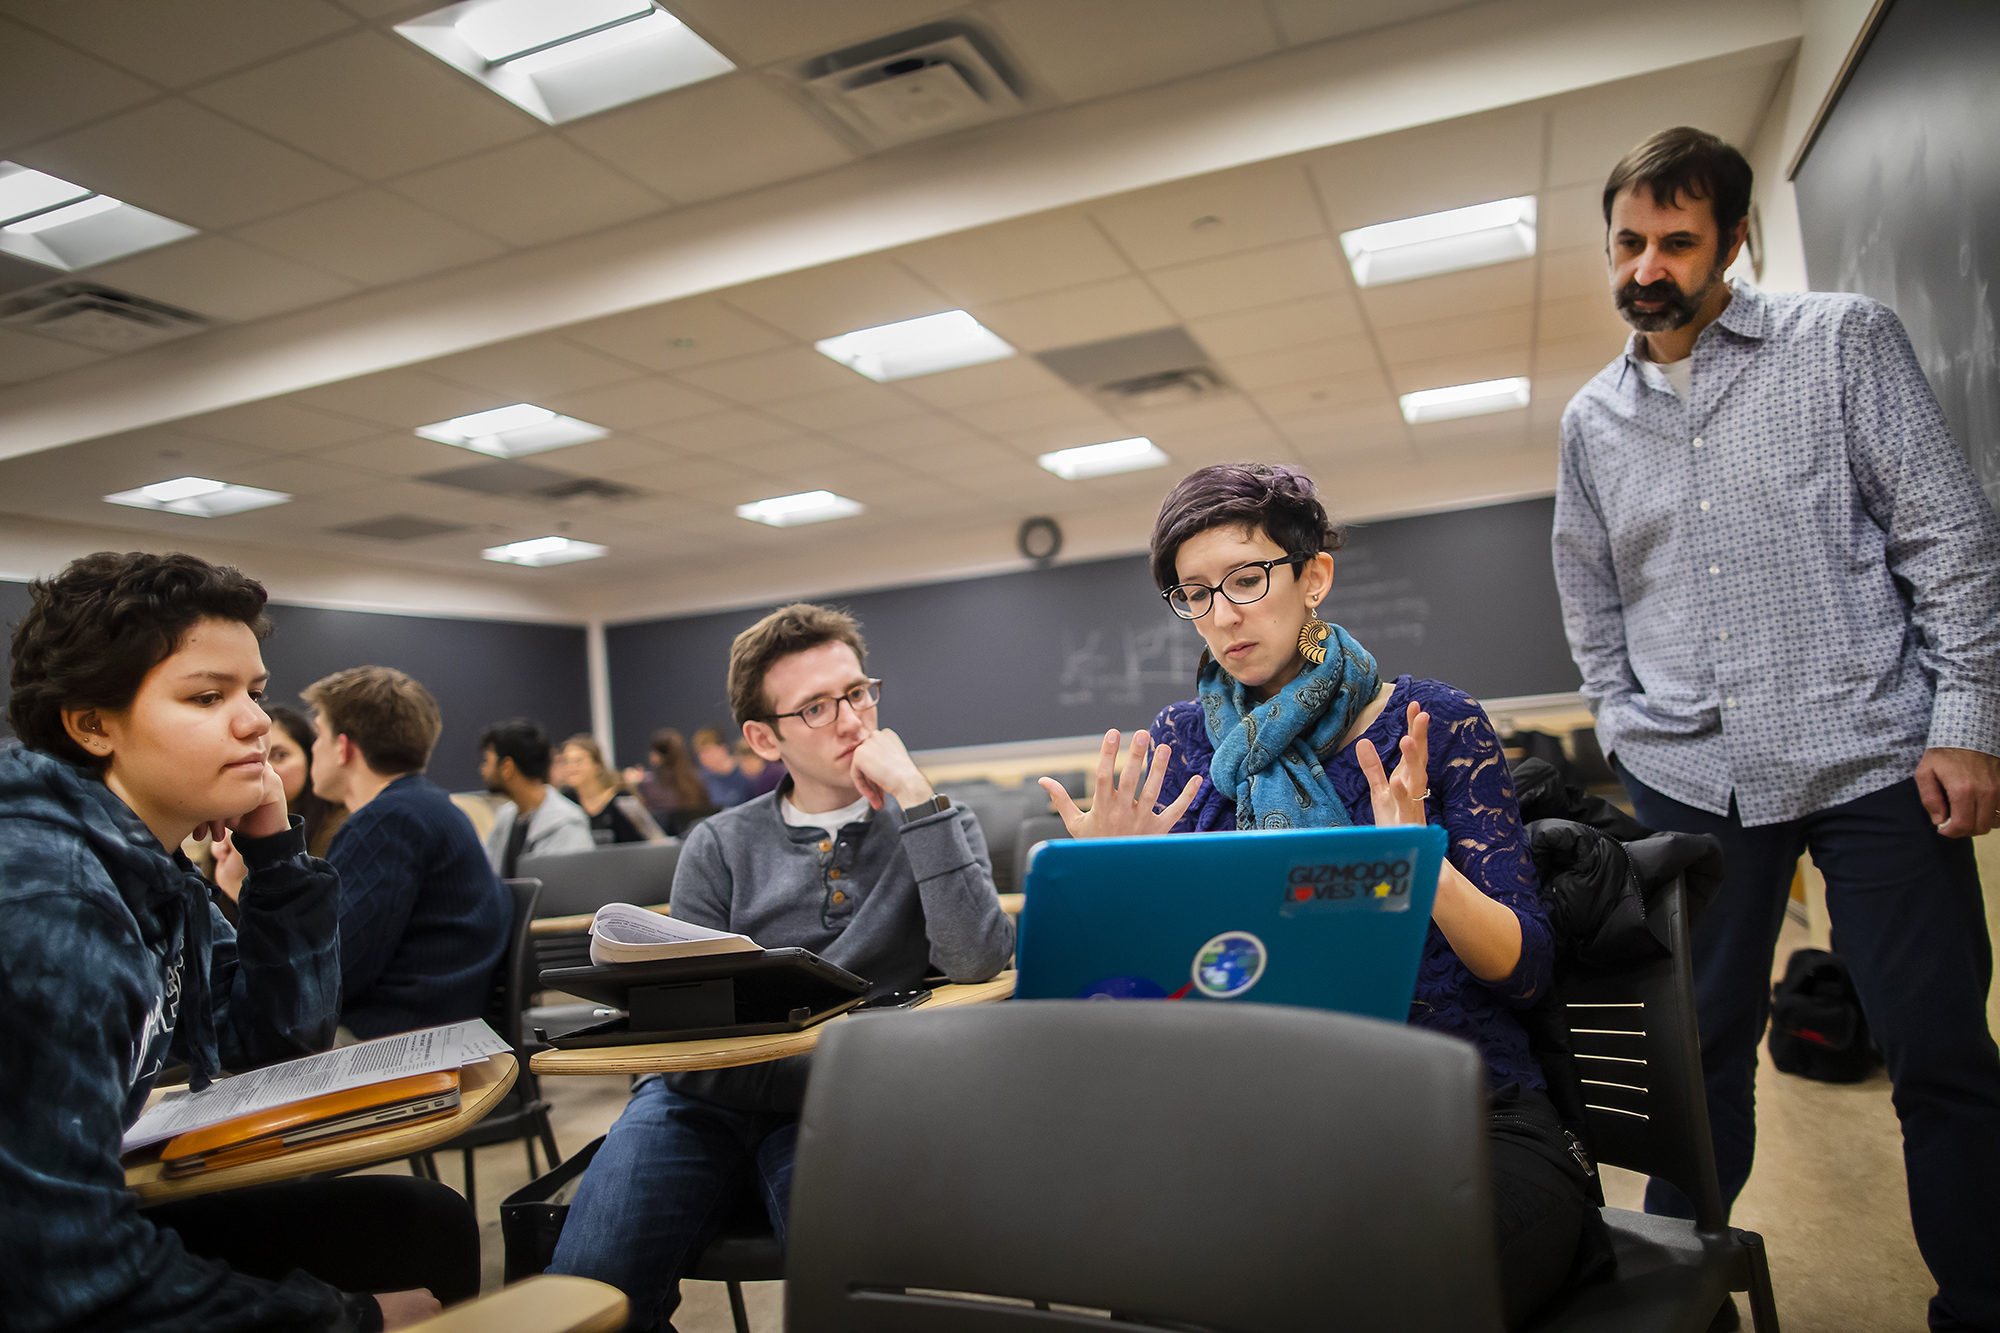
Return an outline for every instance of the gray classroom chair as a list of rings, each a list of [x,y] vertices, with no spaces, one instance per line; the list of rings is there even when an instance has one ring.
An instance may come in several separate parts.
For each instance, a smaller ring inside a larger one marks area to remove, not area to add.
[[[1684,886],[1677,880],[1647,904],[1653,921],[1664,920],[1671,956],[1594,975],[1571,976],[1560,985],[1585,1094],[1591,1147],[1597,1161],[1669,1180],[1693,1203],[1697,1216],[1693,1222],[1610,1208],[1603,1210],[1616,1252],[1617,1267],[1611,1277],[1571,1290],[1537,1313],[1522,1333],[1704,1333],[1731,1291],[1746,1291],[1757,1333],[1779,1333],[1763,1238],[1727,1225],[1713,1159],[1693,995]]]
[[[1500,1327],[1487,1154],[1484,1063],[1470,1044],[1419,1030],[1326,1012],[1261,1005],[1021,1001],[990,1007],[866,1015],[829,1026],[818,1046],[799,1136],[788,1230],[786,1327],[847,1333],[1002,1333],[1111,1327],[1110,1314],[1156,1327],[1282,1333],[1337,1324],[1348,1333],[1420,1330],[1491,1333]]]
[[[1030,854],[1034,847],[1041,842],[1067,838],[1071,836],[1059,814],[1028,814],[1022,821],[1016,833],[1013,856],[1014,879],[1011,885],[1002,885],[1002,891],[1024,892]]]
[[[671,838],[665,842],[612,844],[581,852],[520,857],[517,874],[540,879],[544,887],[536,915],[546,917],[589,913],[610,902],[626,902],[641,906],[658,905],[670,901],[672,883],[682,843]]]
[[[1007,892],[1016,880],[1014,853],[1016,832],[1025,814],[1046,804],[1046,794],[1038,786],[1005,788],[984,779],[972,782],[940,784],[936,790],[969,807],[977,820],[986,843],[996,888]]]

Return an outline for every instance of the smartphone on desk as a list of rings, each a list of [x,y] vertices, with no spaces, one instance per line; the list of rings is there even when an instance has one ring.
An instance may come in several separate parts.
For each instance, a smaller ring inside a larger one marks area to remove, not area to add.
[[[890,992],[864,1001],[851,1012],[871,1012],[915,1008],[932,998],[932,992],[926,988]]]

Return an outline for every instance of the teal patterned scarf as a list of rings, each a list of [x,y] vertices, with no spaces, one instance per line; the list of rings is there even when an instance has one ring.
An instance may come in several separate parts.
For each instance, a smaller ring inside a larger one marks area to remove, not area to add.
[[[1324,773],[1321,755],[1329,754],[1378,692],[1380,682],[1376,660],[1339,625],[1329,625],[1326,662],[1316,666],[1307,662],[1301,673],[1262,704],[1252,704],[1246,688],[1205,654],[1197,688],[1207,732],[1215,747],[1209,777],[1218,790],[1235,795],[1238,829],[1275,829],[1349,826],[1354,822]]]

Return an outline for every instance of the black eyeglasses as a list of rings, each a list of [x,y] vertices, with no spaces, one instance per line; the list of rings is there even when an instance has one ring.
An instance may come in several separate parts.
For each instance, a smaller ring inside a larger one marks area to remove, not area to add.
[[[1313,557],[1295,554],[1259,562],[1251,562],[1230,571],[1219,585],[1207,585],[1197,582],[1183,582],[1165,590],[1160,594],[1177,615],[1184,619],[1196,620],[1212,609],[1214,595],[1220,593],[1235,605],[1247,605],[1262,599],[1269,591],[1271,570],[1277,565],[1292,564],[1296,568]]]
[[[857,714],[875,707],[879,702],[883,681],[871,678],[853,686],[842,695],[834,698],[818,698],[791,712],[772,715],[760,720],[773,723],[788,717],[798,717],[807,727],[817,729],[831,724],[837,716],[839,703],[844,700]]]

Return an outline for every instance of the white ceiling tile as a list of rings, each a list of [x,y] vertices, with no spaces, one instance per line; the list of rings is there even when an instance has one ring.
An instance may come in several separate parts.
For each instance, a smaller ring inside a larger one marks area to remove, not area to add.
[[[1268,422],[1260,418],[1177,432],[1163,448],[1173,458],[1172,469],[1187,471],[1214,463],[1250,459],[1267,462],[1292,461],[1292,449],[1284,436]]]
[[[765,411],[806,430],[829,432],[907,417],[924,412],[924,405],[890,388],[874,384],[860,385],[787,399],[767,405]]]
[[[537,401],[550,409],[616,430],[631,430],[703,416],[723,410],[728,405],[721,400],[660,377],[650,376],[602,387],[549,395]]]
[[[469,451],[423,439],[407,431],[399,431],[349,443],[323,447],[311,451],[312,456],[346,466],[398,477],[412,477],[478,463],[480,456]]]
[[[730,289],[722,297],[728,304],[804,341],[815,341],[847,332],[951,310],[952,302],[896,264],[879,257],[869,256],[790,273]]]
[[[542,397],[613,384],[638,378],[641,372],[632,366],[549,335],[511,341],[429,361],[413,368],[435,377],[490,392],[509,401],[529,401],[540,404]]]
[[[999,402],[963,406],[954,410],[952,415],[973,429],[992,434],[1008,434],[1051,425],[1084,424],[1104,428],[1114,428],[1117,422],[1078,391],[1066,389]]]
[[[1325,234],[1325,222],[1304,171],[1296,163],[1276,163],[1235,169],[1124,195],[1088,206],[1090,211],[1129,257],[1144,270],[1186,263]]]
[[[24,334],[8,329],[0,329],[0,382],[15,383],[63,371],[104,359],[104,354],[50,338]]]
[[[983,306],[972,311],[980,321],[1018,349],[1029,352],[1096,341],[1176,325],[1175,315],[1140,278],[1121,278]]]
[[[1002,435],[1001,442],[1018,455],[1033,459],[1046,452],[1127,438],[1133,433],[1124,423],[1106,415],[1101,417],[1052,422],[1009,431]]]
[[[1321,342],[1364,332],[1359,306],[1349,294],[1330,293],[1187,322],[1187,331],[1212,355],[1228,361],[1232,358],[1288,348],[1296,344]]]
[[[280,399],[260,401],[180,420],[175,425],[176,430],[289,454],[337,443],[363,439],[375,433],[375,427],[343,416],[319,411]]]
[[[1464,463],[1484,454],[1521,449],[1526,442],[1528,426],[1526,410],[1517,411],[1429,424],[1411,428],[1411,439],[1420,459],[1427,465],[1447,467]]]
[[[1692,79],[1673,71],[1623,81],[1609,88],[1575,94],[1556,100],[1550,111],[1548,185],[1602,185],[1621,156],[1653,133],[1677,125],[1696,125],[1742,147],[1747,146],[1773,96],[1785,61],[1762,64],[1743,64],[1706,77]]]
[[[1528,375],[1530,371],[1531,349],[1524,345],[1494,347],[1451,356],[1442,356],[1390,366],[1391,389],[1398,395],[1434,388]]]
[[[970,440],[906,459],[907,465],[914,470],[932,476],[949,477],[984,468],[1035,466],[1031,459],[1004,445],[986,440]]]
[[[557,470],[592,477],[605,477],[658,463],[678,456],[673,450],[633,433],[617,433],[608,437],[535,455],[525,461]]]
[[[1084,6],[1065,0],[998,0],[985,11],[1034,72],[1066,101],[1080,101],[1138,88],[1252,59],[1278,49],[1277,37],[1261,6],[1230,0],[1095,0]]]
[[[144,106],[20,152],[15,160],[204,230],[222,228],[276,213],[350,189],[355,179],[194,104],[175,98]]]
[[[1254,390],[1375,370],[1377,358],[1374,342],[1364,335],[1294,346],[1225,360],[1222,367],[1229,379],[1244,389]]]
[[[858,458],[853,450],[835,442],[801,437],[746,446],[729,455],[730,464],[768,476],[791,476],[808,469],[832,469]]]
[[[226,320],[250,320],[327,301],[357,290],[357,284],[224,236],[200,236],[87,270],[90,279]]]
[[[354,25],[354,19],[322,0],[177,0],[171,4],[131,4],[123,0],[8,0],[8,12],[93,54],[167,87],[177,87],[279,54]]]
[[[1263,419],[1257,407],[1247,396],[1226,393],[1215,395],[1192,403],[1144,411],[1123,411],[1117,416],[1131,433],[1152,438],[1156,442],[1171,441],[1196,432],[1244,424]]]
[[[1602,183],[1588,183],[1542,191],[1538,200],[1537,223],[1537,248],[1546,252],[1574,247],[1589,248],[1602,255],[1606,247],[1607,229],[1602,210]]]
[[[1563,371],[1543,370],[1538,362],[1532,384],[1529,410],[1531,426],[1553,426],[1558,424],[1564,411],[1577,392],[1594,377],[1598,368]]]
[[[374,473],[320,459],[291,457],[279,459],[238,470],[228,479],[234,483],[287,493],[297,496],[311,496],[376,483],[379,479]]]
[[[1512,347],[1524,350],[1533,337],[1533,308],[1524,306],[1455,318],[1378,330],[1375,337],[1384,359],[1392,368],[1432,358],[1480,352],[1498,347]]]
[[[408,44],[378,32],[364,31],[288,55],[191,92],[194,99],[369,180],[399,175],[521,138],[540,130],[540,122],[462,74]]]
[[[366,188],[237,229],[237,235],[263,247],[369,285],[392,283],[501,254],[507,246],[378,188]]]
[[[955,301],[963,303],[997,301],[1128,275],[1131,268],[1090,219],[1076,212],[1024,218],[898,249],[894,259]]]
[[[531,245],[611,225],[665,209],[666,201],[557,138],[545,134],[396,180],[390,188],[438,213],[517,245]]]
[[[647,427],[640,433],[688,454],[728,456],[741,447],[796,435],[796,427],[758,412],[732,410],[711,415]]]
[[[846,0],[836,5],[820,0],[762,0],[750,7],[737,0],[673,0],[671,11],[740,64],[761,65],[782,59],[823,54],[890,34],[963,7],[963,0]]]
[[[1316,411],[1282,418],[1276,423],[1281,432],[1308,458],[1408,450],[1409,442],[1408,430],[1394,401],[1378,398],[1354,403],[1328,405]]]
[[[1267,0],[1287,44],[1294,46],[1347,36],[1402,23],[1467,5],[1478,0]]]
[[[923,415],[832,430],[828,433],[854,447],[880,456],[895,457],[957,445],[980,437],[972,429],[953,419],[936,413],[927,413]]]
[[[847,367],[811,349],[803,347],[788,347],[713,364],[689,368],[678,373],[675,378],[742,404],[762,404],[812,391],[849,388],[866,379]]]
[[[435,379],[412,370],[398,368],[298,392],[292,397],[304,404],[388,425],[412,428],[507,404],[503,396]]]
[[[0,16],[0,153],[15,144],[30,142],[158,95],[156,88],[106,64],[75,51],[35,31]]]
[[[922,376],[898,382],[900,391],[934,406],[947,409],[1053,391],[1065,387],[1064,382],[1031,356],[1019,355],[960,369]]]
[[[10,509],[55,515],[56,505],[71,516],[107,520],[118,507],[105,504],[100,496],[183,476],[200,476],[234,482],[236,473],[276,458],[268,451],[151,428],[0,461],[0,490]],[[28,502],[16,508],[16,499]]]
[[[1540,296],[1543,301],[1589,296],[1598,297],[1610,308],[1612,302],[1608,259],[1600,246],[1545,252],[1540,258]]]
[[[1361,289],[1357,297],[1372,326],[1379,329],[1463,316],[1530,304],[1534,301],[1535,262],[1530,258],[1518,261]]]
[[[657,371],[671,371],[784,346],[790,341],[784,335],[710,298],[671,303],[573,326],[562,330],[560,336]]]
[[[1337,375],[1329,375],[1253,390],[1250,396],[1274,418],[1284,419],[1296,416],[1320,414],[1332,409],[1350,407],[1356,404],[1378,404],[1391,401],[1389,386],[1381,370],[1371,368]]]
[[[1535,349],[1534,366],[1537,374],[1571,371],[1589,371],[1594,373],[1624,354],[1631,333],[1628,329],[1623,335],[1598,333],[1539,341]]]
[[[754,476],[722,459],[685,456],[676,456],[657,463],[616,472],[611,479],[660,495],[686,497],[697,487],[744,481]]]
[[[1181,317],[1191,319],[1290,301],[1305,295],[1347,291],[1348,279],[1345,262],[1331,241],[1317,238],[1153,272],[1149,275],[1155,287]]]
[[[678,203],[692,203],[820,171],[854,160],[854,154],[810,115],[754,74],[738,72],[564,126],[564,136]]]
[[[1533,193],[1541,186],[1543,112],[1504,110],[1344,144],[1308,155],[1309,170],[1335,231]]]
[[[1595,335],[1621,345],[1632,330],[1618,313],[1608,292],[1599,292],[1590,295],[1545,301],[1540,305],[1536,335],[1542,341],[1574,336]]]

